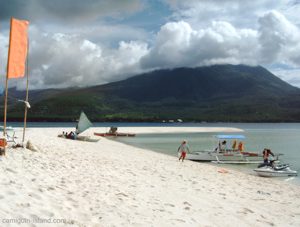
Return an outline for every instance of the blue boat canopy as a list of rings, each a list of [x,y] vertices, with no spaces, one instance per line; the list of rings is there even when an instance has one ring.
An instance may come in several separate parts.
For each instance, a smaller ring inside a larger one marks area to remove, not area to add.
[[[245,136],[243,135],[216,135],[216,138],[221,139],[245,139]]]

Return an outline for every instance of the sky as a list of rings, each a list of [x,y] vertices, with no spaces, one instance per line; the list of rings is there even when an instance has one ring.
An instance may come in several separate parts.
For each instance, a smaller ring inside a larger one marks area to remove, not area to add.
[[[167,69],[179,67],[190,67],[207,66],[217,64],[244,64],[252,66],[261,65],[283,80],[300,88],[300,0],[189,0],[185,1],[177,0],[39,0],[0,0],[0,81],[3,85],[6,72],[10,19],[12,17],[30,22],[29,31],[29,63],[30,89],[61,88],[76,86],[80,87],[98,85],[125,79],[134,75],[159,69]],[[26,79],[12,79],[8,81],[10,87],[15,86],[19,89],[25,89]]]

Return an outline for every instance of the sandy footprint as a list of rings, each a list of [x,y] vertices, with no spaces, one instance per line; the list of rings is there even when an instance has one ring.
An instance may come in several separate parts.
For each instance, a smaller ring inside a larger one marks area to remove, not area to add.
[[[182,203],[185,205],[191,207],[192,205],[186,201]]]
[[[181,219],[171,219],[171,220],[183,223],[185,223],[185,220]]]
[[[16,173],[14,174],[18,173],[18,172],[9,168],[4,169],[9,172]]]
[[[255,212],[248,208],[243,208],[243,212],[242,210],[241,213],[246,214],[250,213],[254,213]]]
[[[163,204],[166,206],[175,207],[175,205],[173,204],[167,203]]]
[[[21,207],[27,208],[31,206],[30,203],[21,203],[17,205]]]
[[[267,224],[270,226],[274,226],[276,225],[272,222],[258,219],[255,220],[258,222],[259,222]]]
[[[28,193],[28,197],[29,196],[36,199],[41,200],[41,196],[37,195],[39,194],[32,193]]]

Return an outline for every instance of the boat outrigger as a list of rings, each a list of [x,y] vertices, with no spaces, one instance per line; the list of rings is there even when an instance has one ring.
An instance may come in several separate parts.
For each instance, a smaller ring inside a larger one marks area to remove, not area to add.
[[[213,150],[195,151],[187,154],[186,159],[196,161],[208,161],[218,163],[238,164],[261,163],[263,159],[261,152],[244,151],[244,144],[243,140],[245,139],[245,135],[215,135],[218,140],[218,146]],[[231,141],[231,146],[229,149],[227,145],[227,141]]]

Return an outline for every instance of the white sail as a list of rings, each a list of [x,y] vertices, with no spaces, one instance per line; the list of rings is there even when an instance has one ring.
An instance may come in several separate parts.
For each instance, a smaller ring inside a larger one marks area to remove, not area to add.
[[[86,130],[90,127],[92,126],[92,124],[83,111],[82,111],[77,125],[76,128],[76,133],[79,134]]]

